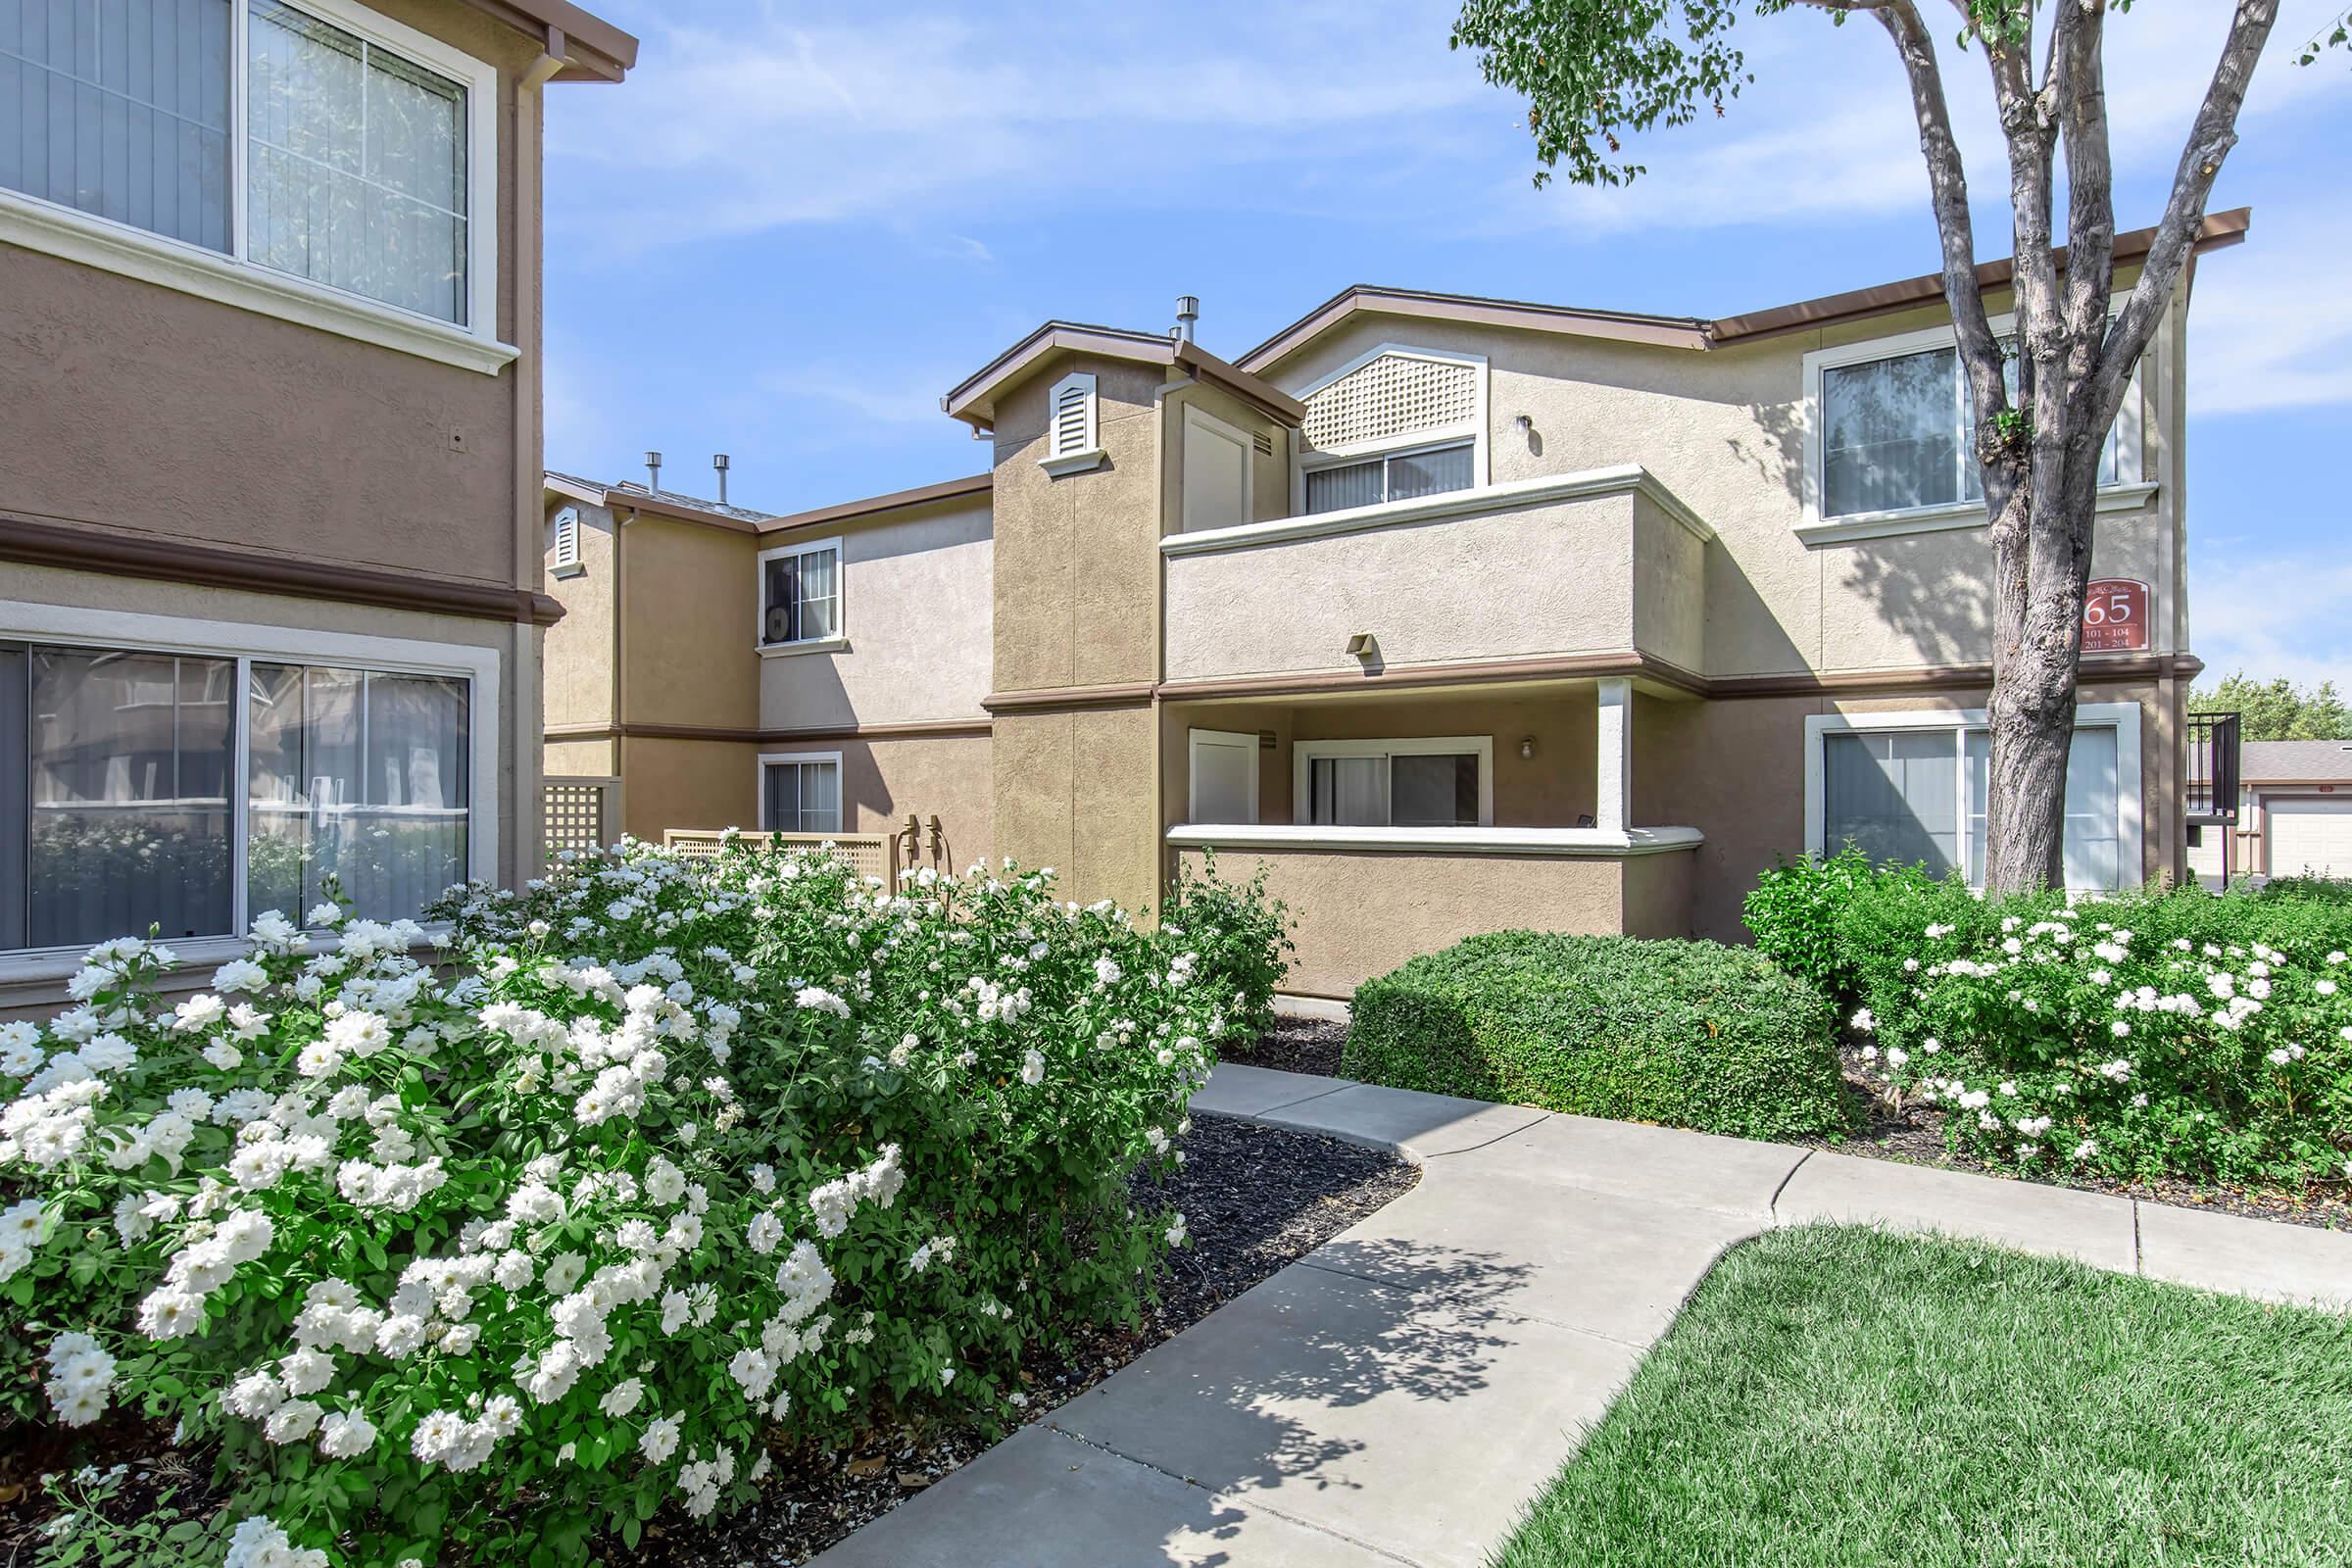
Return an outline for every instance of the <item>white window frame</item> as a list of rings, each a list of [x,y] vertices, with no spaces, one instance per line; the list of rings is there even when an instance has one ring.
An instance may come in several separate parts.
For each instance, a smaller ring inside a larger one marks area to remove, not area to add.
[[[1040,466],[1050,476],[1057,477],[1098,467],[1107,455],[1101,444],[1099,383],[1095,372],[1072,371],[1054,383],[1049,394],[1043,455],[1039,459]],[[1060,425],[1058,414],[1066,392],[1074,388],[1083,390],[1084,429],[1079,446],[1066,450],[1055,447]]]
[[[1493,736],[1408,737],[1370,739],[1297,740],[1293,745],[1293,785],[1294,824],[1313,825],[1311,815],[1310,764],[1315,759],[1475,754],[1478,760],[1478,827],[1491,827],[1494,822],[1494,792]]]
[[[835,651],[847,648],[847,555],[843,537],[837,536],[775,547],[759,553],[755,571],[755,649],[763,658]],[[770,643],[763,638],[767,607],[765,592],[767,564],[774,560],[817,553],[827,550],[836,552],[835,630],[827,636]]]
[[[1367,350],[1292,394],[1302,402],[1382,357],[1395,356],[1471,368],[1474,371],[1474,410],[1467,420],[1433,426],[1382,440],[1346,443],[1327,449],[1305,447],[1302,437],[1296,447],[1291,483],[1291,509],[1294,515],[1306,516],[1305,476],[1309,470],[1391,457],[1409,456],[1416,452],[1459,444],[1466,437],[1472,442],[1472,491],[1490,486],[1490,365],[1486,356],[1389,342]]]
[[[242,955],[251,916],[244,858],[247,829],[250,726],[242,711],[253,662],[292,662],[468,680],[467,878],[494,881],[499,873],[501,770],[501,656],[494,648],[22,602],[0,602],[0,639],[235,660],[239,713],[235,726],[230,800],[232,841],[236,850],[229,936],[173,940],[171,945],[189,968]],[[0,952],[0,984],[53,978],[74,972],[86,946]]]
[[[803,835],[806,831],[797,826],[780,828],[768,821],[765,782],[769,766],[781,764],[829,764],[834,767],[836,779],[836,822],[833,828],[813,830],[818,833],[839,834],[846,830],[841,826],[846,805],[841,751],[825,752],[761,753],[757,760],[756,784],[756,812],[760,831]]]
[[[1799,414],[1803,430],[1802,514],[1797,532],[1810,542],[1838,542],[1985,525],[1989,516],[1982,499],[1826,516],[1821,513],[1826,489],[1824,371],[1937,349],[1956,349],[1956,329],[1946,324],[1834,348],[1810,350],[1802,357],[1803,404]],[[2146,413],[2143,371],[2158,348],[2153,344],[2135,368],[2116,421],[2118,481],[2099,488],[2097,506],[2102,513],[2134,510],[2144,505],[2157,488],[2144,474]],[[1962,463],[1971,462],[1974,449],[1973,428],[1964,398],[1956,401],[1954,433]],[[1991,317],[1989,323],[1996,339],[2015,336],[2014,313]],[[1955,355],[1955,377],[1966,375]],[[2123,296],[2116,297],[2110,312],[2121,308]]]
[[[248,258],[248,153],[249,0],[234,0],[231,7],[230,174],[230,252],[224,254],[11,189],[0,188],[0,241],[235,307],[487,374],[495,374],[520,353],[498,338],[499,83],[496,67],[350,0],[280,0],[285,4],[461,83],[467,91],[467,321],[462,326],[264,266]]]
[[[1243,514],[1234,525],[1245,525],[1252,520],[1251,514],[1255,492],[1255,467],[1259,459],[1251,433],[1188,402],[1183,408],[1188,449],[1194,425],[1206,426],[1215,437],[1233,441],[1239,448],[1243,459],[1241,502]],[[1188,509],[1192,500],[1188,487],[1180,503]],[[1180,511],[1178,521],[1183,524],[1189,521]],[[1206,529],[1193,530],[1188,527],[1183,531],[1212,531]]]
[[[1989,729],[1985,710],[1915,710],[1840,712],[1809,715],[1804,720],[1805,851],[1816,858],[1826,852],[1826,739],[1834,735],[1887,732],[1947,733],[1953,737],[1959,868],[1965,871],[1969,785],[1964,735]],[[2078,705],[2076,728],[2111,728],[2116,731],[2118,818],[2117,845],[2119,885],[2135,886],[2145,878],[2140,742],[2142,714],[2138,703]]]
[[[1195,727],[1188,730],[1187,816],[1195,821],[1200,820],[1194,814],[1201,792],[1200,754],[1204,740],[1213,745],[1244,746],[1249,750],[1252,763],[1248,775],[1248,809],[1247,824],[1257,824],[1261,813],[1260,779],[1255,756],[1260,748],[1259,736],[1252,732],[1231,732]]]

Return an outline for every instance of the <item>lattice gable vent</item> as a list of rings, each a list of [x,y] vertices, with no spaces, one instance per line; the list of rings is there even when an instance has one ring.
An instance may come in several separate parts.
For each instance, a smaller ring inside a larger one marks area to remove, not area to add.
[[[1392,353],[1381,355],[1303,399],[1308,410],[1301,431],[1312,448],[1328,450],[1408,436],[1416,432],[1469,422],[1476,415],[1477,366]]]

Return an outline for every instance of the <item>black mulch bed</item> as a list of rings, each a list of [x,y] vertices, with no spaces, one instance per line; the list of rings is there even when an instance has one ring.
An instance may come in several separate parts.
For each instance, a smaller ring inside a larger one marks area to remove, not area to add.
[[[1251,1047],[1238,1047],[1229,1043],[1219,1048],[1219,1058],[1256,1067],[1339,1077],[1341,1057],[1348,1027],[1345,1021],[1286,1016],[1277,1019],[1274,1028]]]
[[[2049,1184],[2155,1202],[2324,1229],[2352,1230],[2352,1196],[2341,1183],[2298,1194],[2280,1189],[2198,1183],[2172,1178],[2135,1182],[2085,1174],[2062,1176]],[[1943,1110],[1910,1100],[1892,1116],[1877,1095],[1875,1081],[1866,1076],[1858,1043],[1849,1039],[1839,1051],[1847,1088],[1863,1130],[1845,1139],[1798,1139],[1793,1142],[1841,1153],[1992,1175],[2010,1175],[1946,1147]]]
[[[1314,1135],[1201,1114],[1181,1142],[1189,1162],[1164,1186],[1137,1179],[1138,1205],[1175,1206],[1186,1214],[1192,1245],[1171,1254],[1159,1283],[1159,1298],[1135,1325],[1089,1330],[1065,1355],[1037,1361],[1024,1373],[1033,1422],[1407,1191],[1418,1181],[1418,1170],[1392,1154]],[[849,1448],[779,1457],[759,1502],[705,1529],[688,1526],[672,1511],[651,1526],[633,1553],[612,1539],[596,1552],[603,1561],[650,1568],[787,1568],[807,1560],[990,1447],[996,1435],[936,1417],[872,1432]],[[52,1428],[0,1429],[0,1566],[27,1562],[45,1506],[37,1478],[42,1471],[83,1463],[90,1452],[133,1461],[124,1500],[153,1496],[160,1470],[181,1484],[182,1500],[203,1490],[153,1431],[110,1417],[103,1441],[80,1445]]]

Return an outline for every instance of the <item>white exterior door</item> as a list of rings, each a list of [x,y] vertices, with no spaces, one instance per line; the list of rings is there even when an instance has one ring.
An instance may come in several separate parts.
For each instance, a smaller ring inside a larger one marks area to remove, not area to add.
[[[1255,824],[1258,819],[1258,738],[1254,733],[1224,732],[1194,728],[1190,732],[1189,822],[1196,824]]]
[[[2352,798],[2327,797],[2271,797],[2266,803],[2269,872],[2274,876],[2317,875],[2352,879]]]

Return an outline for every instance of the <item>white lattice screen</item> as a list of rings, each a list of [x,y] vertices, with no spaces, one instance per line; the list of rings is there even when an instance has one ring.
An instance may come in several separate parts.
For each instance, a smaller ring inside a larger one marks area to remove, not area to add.
[[[546,778],[543,788],[544,832],[549,849],[594,851],[606,846],[610,793],[617,789],[617,779]]]
[[[1471,365],[1434,361],[1386,353],[1305,398],[1308,412],[1301,430],[1312,448],[1326,451],[1361,443],[1387,441],[1419,431],[1465,423],[1476,416],[1478,368]]]

